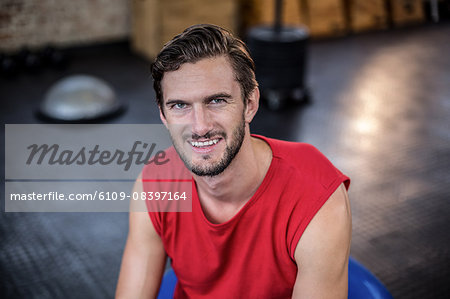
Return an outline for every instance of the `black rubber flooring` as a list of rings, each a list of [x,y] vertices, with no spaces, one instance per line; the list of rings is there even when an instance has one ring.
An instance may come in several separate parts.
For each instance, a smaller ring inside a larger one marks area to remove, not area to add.
[[[357,35],[338,39],[313,42],[310,47],[308,79],[313,99],[311,105],[292,107],[281,112],[270,111],[263,106],[252,124],[252,132],[283,139],[312,143],[328,156],[336,165],[352,178],[350,193],[353,215],[352,255],[374,273],[387,287],[395,298],[450,298],[450,28],[450,24],[435,25]],[[113,298],[128,224],[126,213],[2,213],[0,225],[0,298]],[[1,114],[4,123],[40,123],[34,113],[45,91],[59,78],[70,74],[83,73],[100,77],[112,84],[121,100],[129,106],[125,114],[107,121],[113,123],[153,123],[159,121],[150,79],[148,63],[129,52],[126,43],[100,47],[86,48],[70,51],[70,67],[63,71],[47,69],[34,74],[22,73],[11,79],[0,78]],[[1,205],[4,212],[4,185],[0,184]],[[4,138],[1,138],[2,162],[4,166]]]

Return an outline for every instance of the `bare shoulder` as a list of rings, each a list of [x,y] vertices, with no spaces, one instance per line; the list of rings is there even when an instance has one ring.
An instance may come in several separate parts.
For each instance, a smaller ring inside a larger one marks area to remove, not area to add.
[[[350,241],[351,235],[351,214],[350,205],[346,189],[342,183],[326,202],[314,217],[303,234],[296,248],[295,255],[301,258],[303,258],[306,253],[307,257],[311,253],[315,252],[319,248],[325,248],[331,241],[333,245],[338,245]],[[297,263],[305,262],[301,259]]]
[[[346,298],[348,279],[348,265],[351,237],[351,213],[349,199],[345,187],[342,183],[330,197],[314,217],[306,229],[298,243],[295,252],[295,258],[298,268],[298,274],[294,294],[303,294],[301,297],[305,296],[311,298]]]
[[[119,278],[116,291],[116,298],[156,298],[164,269],[166,256],[162,242],[155,230],[148,214],[145,210],[145,205],[144,201],[135,201],[131,200],[129,218],[129,232],[123,256]],[[142,192],[142,180],[140,175],[134,185],[133,192]]]
[[[129,225],[129,238],[137,237],[140,243],[144,240],[150,238],[154,238],[159,239],[148,214],[146,205],[145,201],[139,200],[130,200]],[[136,180],[133,188],[132,192],[140,194],[143,190],[142,175],[141,173]]]

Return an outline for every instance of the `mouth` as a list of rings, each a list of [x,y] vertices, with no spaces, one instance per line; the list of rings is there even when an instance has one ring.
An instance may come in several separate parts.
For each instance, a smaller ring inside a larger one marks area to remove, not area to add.
[[[194,147],[198,148],[202,148],[214,145],[218,143],[219,142],[219,138],[210,140],[202,141],[190,141],[190,144]]]
[[[191,140],[189,143],[194,152],[201,154],[204,154],[212,152],[216,146],[223,139],[221,138],[217,138],[213,139],[207,139],[195,141]]]

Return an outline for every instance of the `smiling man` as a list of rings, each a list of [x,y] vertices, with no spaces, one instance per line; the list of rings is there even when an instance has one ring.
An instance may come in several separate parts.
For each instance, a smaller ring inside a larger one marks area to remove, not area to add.
[[[190,63],[181,65],[177,71],[167,72],[161,83],[161,87],[166,97],[161,110],[161,118],[164,124],[187,124],[182,132],[171,132],[172,141],[176,150],[188,168],[197,176],[208,176],[212,177],[221,174],[228,166],[240,150],[246,133],[246,122],[250,122],[254,114],[246,115],[244,109],[245,104],[241,97],[240,87],[234,77],[234,73],[227,57],[222,56],[214,58],[206,58],[194,64]],[[190,99],[201,99],[195,103]]]
[[[116,298],[155,298],[158,292],[167,255],[171,258],[173,268],[178,278],[175,294],[176,298],[347,298],[348,276],[348,263],[351,235],[351,217],[347,191],[350,181],[315,148],[307,144],[282,141],[250,134],[250,124],[259,106],[259,92],[254,72],[254,64],[244,43],[222,28],[212,25],[196,25],[187,29],[164,46],[151,68],[161,119],[169,130],[175,148],[168,154],[181,160],[194,179],[192,198],[192,213],[152,212],[148,213],[130,212],[130,226],[116,294]],[[142,179],[147,173],[159,170],[150,165],[145,168],[136,182],[134,192],[147,191]]]

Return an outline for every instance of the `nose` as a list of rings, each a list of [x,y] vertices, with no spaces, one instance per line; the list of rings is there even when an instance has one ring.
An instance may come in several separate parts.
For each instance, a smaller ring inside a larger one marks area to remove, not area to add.
[[[203,136],[205,135],[212,130],[212,121],[210,116],[208,115],[208,111],[203,106],[199,105],[195,107],[194,106],[192,117],[192,132],[193,136],[195,134],[199,136]]]

